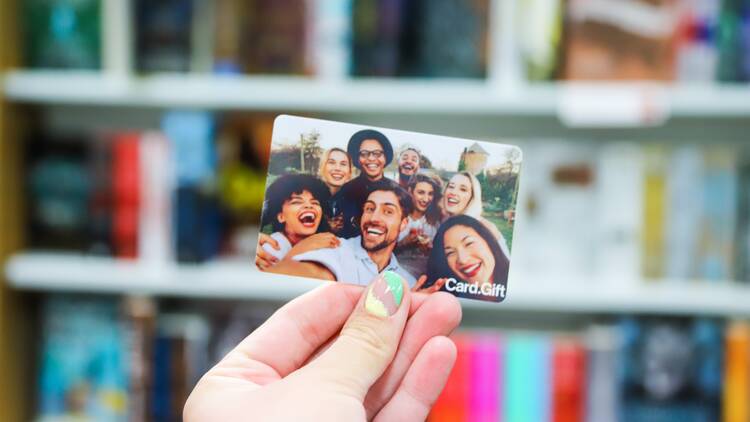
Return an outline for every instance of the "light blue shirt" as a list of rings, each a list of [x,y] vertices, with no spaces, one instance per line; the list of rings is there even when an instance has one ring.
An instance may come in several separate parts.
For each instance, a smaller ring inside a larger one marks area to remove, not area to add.
[[[359,285],[367,285],[380,273],[376,265],[361,244],[361,236],[348,239],[339,238],[341,244],[335,248],[324,248],[296,255],[292,259],[298,261],[314,262],[324,266],[333,274],[337,281]],[[392,271],[398,274],[406,280],[410,287],[415,286],[416,280],[410,273],[400,266],[395,256],[391,254],[390,261],[382,271]]]

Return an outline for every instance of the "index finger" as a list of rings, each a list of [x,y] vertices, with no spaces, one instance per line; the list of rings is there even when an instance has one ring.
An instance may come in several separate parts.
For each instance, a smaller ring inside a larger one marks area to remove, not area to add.
[[[240,353],[244,358],[271,368],[275,373],[273,378],[282,378],[302,366],[309,358],[314,353],[331,338],[339,333],[362,294],[365,287],[338,283],[329,283],[294,299],[278,310],[262,325],[240,343],[230,354]],[[413,314],[428,297],[422,294],[413,294],[409,314]],[[264,379],[250,379],[255,382],[263,383]],[[221,369],[222,361],[216,366]]]

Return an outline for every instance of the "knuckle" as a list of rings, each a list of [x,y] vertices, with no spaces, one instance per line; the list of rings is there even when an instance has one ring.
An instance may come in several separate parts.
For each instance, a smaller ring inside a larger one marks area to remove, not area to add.
[[[374,357],[380,357],[387,356],[391,351],[392,347],[385,334],[379,331],[365,320],[352,320],[345,328],[342,332],[342,335],[348,338],[364,351]]]

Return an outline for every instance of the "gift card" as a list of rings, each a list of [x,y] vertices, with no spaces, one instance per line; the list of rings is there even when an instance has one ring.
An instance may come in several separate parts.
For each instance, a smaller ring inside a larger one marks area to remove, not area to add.
[[[413,290],[425,292],[446,291],[460,297],[499,302],[506,297],[522,152],[515,146],[368,126],[281,115],[274,124],[256,265],[263,271],[367,286],[380,273],[389,270],[401,275]]]

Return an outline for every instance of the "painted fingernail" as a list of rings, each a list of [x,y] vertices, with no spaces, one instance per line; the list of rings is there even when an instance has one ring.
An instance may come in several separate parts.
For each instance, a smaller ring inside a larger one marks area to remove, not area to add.
[[[403,299],[403,285],[402,278],[397,274],[391,271],[387,271],[378,276],[371,284],[365,300],[365,308],[371,314],[383,317],[387,317],[396,313]]]

